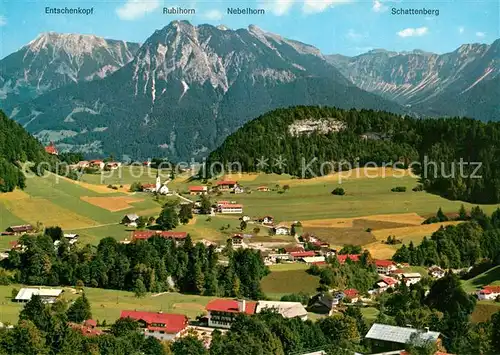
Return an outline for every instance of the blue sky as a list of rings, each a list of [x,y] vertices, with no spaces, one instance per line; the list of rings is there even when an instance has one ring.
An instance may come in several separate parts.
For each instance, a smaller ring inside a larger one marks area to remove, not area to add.
[[[265,30],[314,45],[327,54],[335,53],[354,55],[376,48],[382,48],[398,51],[418,49],[439,53],[450,52],[465,43],[490,43],[500,37],[500,5],[498,0],[422,1],[388,0],[243,0],[239,1],[215,0],[96,0],[92,1],[72,0],[0,0],[0,58],[14,52],[43,32],[51,31],[67,33],[93,34],[109,38],[142,42],[157,29],[162,28],[174,19],[185,19],[195,23],[223,24],[234,29],[254,24]],[[95,14],[87,16],[67,15],[47,15],[43,12],[46,6],[55,7],[94,7]],[[247,7],[268,9],[266,15],[260,16],[243,15],[235,16],[226,14],[227,7]],[[400,9],[423,8],[439,10],[439,16],[409,15],[391,15],[392,7]],[[178,6],[196,8],[197,14],[190,16],[179,16],[163,15],[161,9],[165,6]]]

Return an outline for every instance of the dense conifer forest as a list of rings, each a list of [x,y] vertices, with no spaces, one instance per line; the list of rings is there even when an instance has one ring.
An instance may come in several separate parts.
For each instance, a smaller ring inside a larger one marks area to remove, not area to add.
[[[398,163],[403,167],[415,162],[412,166],[417,174],[421,174],[425,188],[448,198],[481,203],[498,203],[500,199],[500,122],[486,123],[466,118],[418,119],[370,110],[344,110],[327,107],[298,106],[290,108],[274,110],[248,123],[227,138],[221,146],[210,154],[206,164],[209,168],[215,161],[227,166],[238,161],[246,172],[288,173],[295,176],[308,178],[321,175],[321,163],[326,162],[336,163],[324,165],[323,174],[341,168],[345,170],[348,162],[353,166],[372,162],[378,165]],[[315,127],[311,122],[316,122],[331,129],[297,133],[297,125]],[[480,169],[476,171],[476,161],[481,163]],[[267,159],[264,164],[257,164],[263,159]],[[277,159],[281,159],[284,164],[277,164]]]
[[[16,187],[24,188],[25,184],[25,177],[21,170],[21,164],[25,162],[29,162],[34,164],[32,168],[33,171],[43,173],[42,166],[38,167],[41,162],[47,162],[53,159],[46,154],[43,147],[40,142],[23,129],[24,128],[14,121],[10,119],[0,110],[0,192],[6,192],[11,191]]]

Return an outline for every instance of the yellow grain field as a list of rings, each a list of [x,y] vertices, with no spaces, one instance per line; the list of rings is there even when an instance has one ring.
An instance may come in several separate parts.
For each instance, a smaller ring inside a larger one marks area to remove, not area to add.
[[[458,221],[451,221],[447,222],[437,223],[431,224],[419,225],[406,227],[392,228],[376,230],[372,231],[372,233],[376,238],[378,240],[386,240],[388,236],[394,236],[398,239],[404,240],[413,240],[421,238],[432,235],[436,231],[442,226],[455,225],[461,222]]]
[[[96,197],[82,196],[81,199],[82,200],[89,203],[101,208],[105,209],[111,212],[115,212],[127,209],[133,207],[131,203],[144,201],[145,200],[128,196],[122,196]]]
[[[86,228],[98,225],[97,222],[73,212],[58,206],[48,200],[40,198],[31,198],[29,197],[12,201],[6,201],[5,204],[6,208],[13,214],[26,221],[34,225],[39,221],[43,223],[46,226],[59,226],[64,229]]]

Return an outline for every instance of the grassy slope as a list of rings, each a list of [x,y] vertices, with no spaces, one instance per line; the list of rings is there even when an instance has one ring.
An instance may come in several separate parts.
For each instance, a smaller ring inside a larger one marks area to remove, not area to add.
[[[500,266],[496,266],[473,278],[463,282],[463,286],[464,290],[468,292],[472,292],[481,288],[487,285],[500,285]]]
[[[283,295],[302,292],[308,294],[314,294],[319,284],[319,277],[310,275],[306,271],[308,267],[306,264],[284,264],[271,267],[271,273],[264,278],[261,283],[262,289],[263,291],[269,298],[279,300]]]

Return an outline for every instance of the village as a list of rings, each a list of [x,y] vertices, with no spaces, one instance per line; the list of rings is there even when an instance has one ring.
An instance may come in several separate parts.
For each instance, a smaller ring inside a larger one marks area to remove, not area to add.
[[[423,280],[437,280],[443,278],[448,271],[458,275],[466,274],[471,268],[458,269],[444,268],[437,265],[415,268],[408,264],[372,256],[369,251],[360,246],[331,244],[330,240],[305,228],[301,220],[283,217],[277,218],[267,211],[265,203],[257,209],[260,214],[248,213],[244,200],[248,195],[267,196],[289,193],[290,186],[286,184],[253,184],[249,186],[236,180],[224,178],[205,184],[191,184],[179,186],[172,177],[163,178],[157,173],[154,183],[134,183],[130,185],[130,195],[148,198],[167,205],[173,201],[177,207],[188,206],[194,220],[217,218],[229,222],[239,228],[224,228],[223,238],[196,238],[192,243],[201,243],[206,247],[212,247],[220,256],[218,262],[222,265],[227,265],[227,250],[249,249],[258,252],[264,265],[273,270],[277,268],[298,268],[315,277],[325,268],[342,268],[346,265],[361,265],[374,275],[375,279],[369,288],[362,290],[351,287],[328,287],[321,285],[307,295],[307,299],[300,301],[285,301],[274,298],[254,300],[242,298],[211,298],[196,315],[147,310],[140,307],[120,309],[120,318],[129,318],[138,321],[145,336],[164,341],[172,342],[187,336],[197,336],[208,349],[214,330],[228,332],[238,314],[254,315],[269,310],[287,319],[315,320],[343,313],[349,308],[376,309],[383,294],[392,294],[403,285],[409,288]],[[121,214],[115,223],[126,228],[128,234],[118,240],[120,244],[127,245],[144,242],[153,238],[168,239],[180,247],[191,234],[180,227],[167,231],[158,224],[157,215],[144,215],[139,211]],[[410,325],[403,327],[373,322],[363,338],[381,344],[381,348],[404,348],[408,341],[416,335],[439,346],[443,335],[431,329],[419,329]],[[38,295],[49,305],[69,294],[79,294],[83,291],[71,288],[23,287],[11,298],[14,303],[27,303],[33,295]],[[9,243],[10,247],[1,251],[0,260],[8,260],[10,249],[25,253],[28,247],[22,243],[23,236],[44,233],[37,224],[10,225],[1,233],[2,237],[17,238]],[[69,323],[71,327],[88,337],[99,336],[109,331],[98,319],[88,319],[81,323]],[[500,286],[486,285],[470,293],[480,301],[494,302],[500,300]],[[72,167],[78,169],[114,170],[122,168],[122,163],[95,160],[79,162]],[[78,230],[62,233],[61,239],[54,240],[54,250],[58,251],[61,245],[82,247],[82,238]]]

